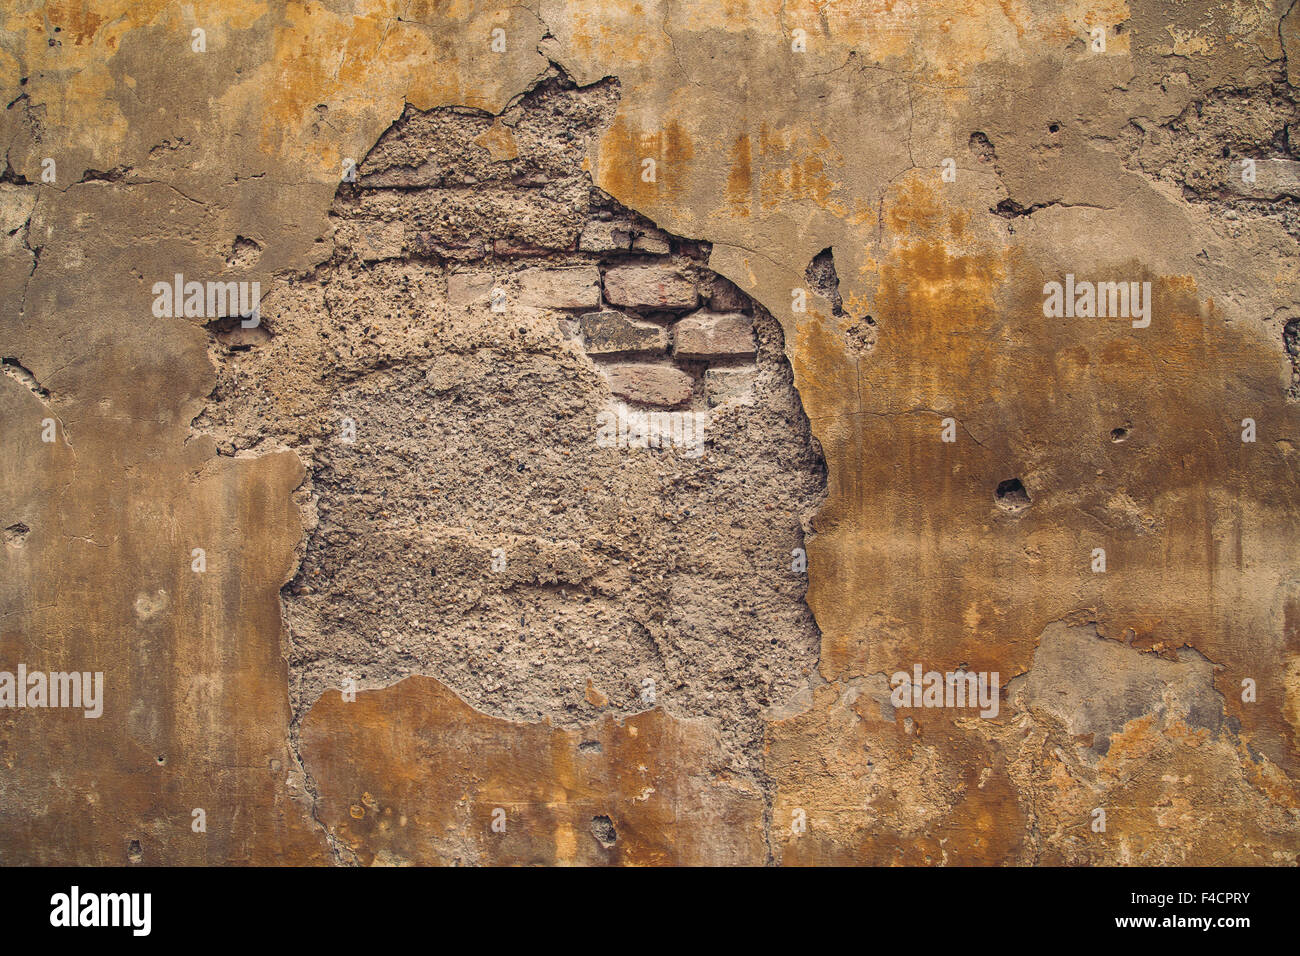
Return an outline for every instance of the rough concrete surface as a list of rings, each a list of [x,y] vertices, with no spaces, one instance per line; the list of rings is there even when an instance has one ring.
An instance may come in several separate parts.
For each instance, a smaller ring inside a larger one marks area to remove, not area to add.
[[[0,862],[8,864],[1296,864],[1300,845],[1300,15],[1288,0],[1158,2],[817,0],[257,3],[16,2],[0,10],[0,246]],[[33,672],[101,675],[101,714],[13,689]]]

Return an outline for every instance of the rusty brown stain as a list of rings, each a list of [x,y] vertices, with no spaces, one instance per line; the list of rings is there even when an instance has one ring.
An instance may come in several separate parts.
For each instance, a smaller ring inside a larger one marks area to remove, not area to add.
[[[62,26],[75,45],[82,45],[96,34],[105,17],[96,12],[83,3],[65,2],[47,4],[45,11],[51,26]]]
[[[737,137],[732,149],[732,160],[728,178],[726,195],[734,214],[745,217],[750,214],[752,179],[751,150],[749,135],[742,133]]]
[[[1242,513],[1279,516],[1296,494],[1280,452],[1240,443],[1233,381],[1275,375],[1243,332],[1212,325],[1187,276],[1152,277],[1156,333],[1143,335],[1125,320],[1047,320],[1042,314],[1042,281],[1008,252],[962,232],[960,219],[946,214],[933,186],[912,180],[894,190],[884,216],[895,238],[873,298],[881,320],[880,346],[861,367],[861,413],[824,432],[833,500],[822,513],[828,532],[813,541],[809,556],[817,570],[808,595],[824,631],[822,669],[828,680],[910,667],[917,660],[1014,674],[1027,667],[1044,622],[1089,607],[1107,634],[1135,633],[1137,647],[1194,645],[1213,660],[1233,660],[1225,687],[1249,673],[1281,692],[1266,650],[1252,650],[1250,616],[1225,624],[1220,616],[1246,581],[1244,567],[1221,560],[1218,541]],[[801,389],[813,412],[844,386],[818,387],[833,366],[835,346],[813,319],[801,326],[795,354]],[[1294,767],[1293,727],[1227,694],[1227,708],[1247,727],[1275,739],[1268,758]],[[1036,503],[1018,520],[999,515],[991,494],[1000,479],[1024,476]],[[1167,531],[1159,537],[1120,523],[1109,497],[1123,488],[1142,511],[1162,517]],[[1284,410],[1280,395],[1252,406],[1274,434]],[[1087,558],[1093,544],[1105,544],[1114,574],[1092,575]],[[964,424],[956,447],[938,442],[939,419],[947,414]],[[1131,420],[1135,432],[1122,447],[1109,442],[1110,429]],[[911,586],[917,579],[947,582],[930,593]],[[844,594],[871,593],[872,603],[855,607]],[[1193,394],[1186,383],[1210,380],[1218,387]],[[1143,446],[1165,449],[1158,458],[1134,451]],[[1019,590],[1022,580],[1038,582],[1031,596]],[[974,627],[962,609],[980,607]],[[1229,494],[1219,507],[1211,489]]]
[[[642,208],[652,208],[662,203],[671,203],[680,197],[690,173],[690,164],[695,155],[690,136],[678,122],[671,121],[658,128],[647,131],[633,128],[626,117],[620,112],[600,139],[595,177],[612,193],[633,197],[633,204],[640,204]],[[649,181],[643,177],[645,160],[654,160],[654,179]]]
[[[715,736],[704,724],[677,721],[658,709],[619,721],[611,717],[582,729],[559,729],[544,723],[516,724],[476,712],[433,678],[414,677],[382,690],[360,692],[353,703],[328,693],[310,710],[302,730],[304,759],[319,788],[318,815],[360,863],[452,864],[759,864],[765,859],[762,795],[729,774]],[[609,817],[618,836],[607,848],[591,831],[595,817]],[[492,830],[493,811],[505,812],[505,832]],[[358,817],[350,808],[369,802],[369,810]]]
[[[862,695],[847,709],[836,704],[843,686],[825,687],[809,714],[770,724],[768,742],[770,771],[777,787],[773,810],[773,837],[779,862],[785,865],[851,865],[869,862],[879,865],[936,865],[960,860],[983,865],[1014,862],[1023,847],[1024,815],[1006,765],[985,740],[952,722],[949,717],[930,712],[909,731],[898,721],[883,718],[872,702]],[[795,833],[791,822],[795,809],[804,811],[808,822],[807,832]],[[819,755],[815,761],[805,759],[809,749]]]

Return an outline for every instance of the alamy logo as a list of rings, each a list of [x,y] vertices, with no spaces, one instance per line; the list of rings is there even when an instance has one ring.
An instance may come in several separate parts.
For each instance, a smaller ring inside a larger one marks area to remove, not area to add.
[[[260,323],[260,282],[185,281],[183,274],[176,273],[173,282],[160,281],[153,285],[153,315],[158,318],[184,317],[213,319],[237,316],[242,318],[241,327],[253,328]]]
[[[945,673],[933,671],[922,673],[921,664],[915,664],[913,674],[897,672],[891,676],[891,704],[896,708],[922,707],[927,708],[952,708],[981,707],[980,716],[986,718],[996,717],[1000,706],[999,691],[1000,677],[997,672],[968,672],[963,670]]]
[[[151,893],[93,893],[81,894],[78,886],[73,885],[68,893],[54,894],[51,898],[50,925],[56,927],[131,927],[135,936],[149,936],[151,929]]]
[[[1151,321],[1151,282],[1106,282],[1076,281],[1074,274],[1066,274],[1064,284],[1054,281],[1046,283],[1043,289],[1044,295],[1043,314],[1050,318],[1070,317],[1097,318],[1115,317],[1132,319],[1132,328],[1147,328]]]
[[[603,448],[662,448],[675,447],[683,450],[686,457],[698,457],[703,453],[704,433],[708,418],[708,412],[636,412],[620,404],[615,411],[604,410],[597,414],[597,446]]]
[[[26,664],[19,664],[16,673],[0,670],[0,708],[65,708],[84,709],[85,718],[99,718],[103,711],[103,672],[28,672]]]

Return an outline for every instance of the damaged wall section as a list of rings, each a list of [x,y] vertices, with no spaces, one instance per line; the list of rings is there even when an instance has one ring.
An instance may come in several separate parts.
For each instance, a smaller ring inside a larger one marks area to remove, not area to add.
[[[806,576],[796,557],[825,492],[825,467],[795,389],[778,322],[708,265],[709,246],[669,235],[593,187],[583,164],[589,139],[611,118],[619,93],[614,80],[580,88],[553,72],[497,116],[463,108],[406,111],[337,192],[333,255],[311,273],[282,279],[264,300],[261,330],[213,330],[211,350],[219,382],[195,429],[217,435],[224,455],[291,446],[309,467],[300,500],[309,531],[300,568],[283,592],[295,724],[325,692],[354,677],[361,688],[389,685],[413,673],[435,676],[477,709],[495,716],[570,726],[663,704],[676,716],[715,719],[733,769],[761,778],[762,722],[769,709],[787,704],[817,667],[819,633],[804,600]],[[669,439],[683,416],[707,415],[703,446],[639,449],[620,439],[617,421],[656,411]]]

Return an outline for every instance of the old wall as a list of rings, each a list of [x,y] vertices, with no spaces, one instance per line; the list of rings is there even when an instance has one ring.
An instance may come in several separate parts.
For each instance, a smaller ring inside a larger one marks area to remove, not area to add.
[[[2,221],[0,670],[103,672],[103,716],[68,708],[0,708],[0,859],[8,863],[1294,863],[1300,843],[1300,684],[1297,456],[1300,17],[1288,3],[827,2],[135,3],[11,3],[0,17]],[[1149,319],[1044,314],[1044,286],[1064,279],[1150,284]],[[600,429],[618,411],[709,415],[703,447],[627,448]],[[894,674],[920,670],[997,677],[996,706],[899,705]],[[256,327],[223,309],[159,310],[154,284],[258,281],[263,298]]]

